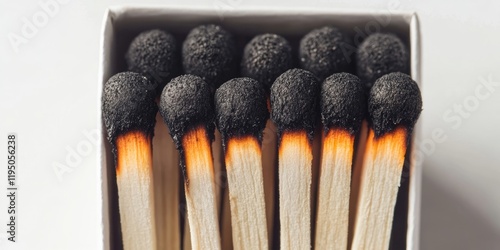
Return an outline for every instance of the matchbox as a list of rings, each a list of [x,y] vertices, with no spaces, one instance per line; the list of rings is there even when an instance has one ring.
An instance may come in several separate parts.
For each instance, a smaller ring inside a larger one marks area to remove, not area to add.
[[[103,84],[113,75],[127,69],[124,56],[128,46],[134,37],[142,31],[155,28],[162,28],[175,35],[180,44],[191,29],[201,24],[213,23],[221,25],[235,35],[237,42],[243,45],[256,35],[263,33],[276,33],[288,38],[296,54],[300,38],[313,29],[327,25],[333,25],[352,37],[355,45],[359,45],[369,34],[379,31],[394,33],[405,43],[410,53],[411,77],[421,86],[420,32],[417,14],[409,12],[387,11],[360,12],[330,9],[279,9],[259,8],[226,10],[160,6],[139,7],[135,6],[116,6],[108,9],[103,22],[101,38],[100,64],[98,89],[100,141],[98,153],[98,171],[101,178],[99,185],[102,209],[102,249],[116,249],[121,239],[119,224],[118,208],[116,203],[117,195],[116,180],[114,180],[114,164],[110,146],[106,139],[106,132],[102,119],[101,100]],[[396,207],[394,228],[403,229],[397,237],[400,239],[392,242],[409,250],[419,249],[420,200],[421,182],[421,159],[416,159],[412,153],[403,174],[402,190],[408,189],[399,195]],[[413,142],[410,151],[415,148],[415,142],[420,133],[420,122],[418,122],[413,135]],[[343,49],[346,56],[354,54],[356,48],[347,46]]]

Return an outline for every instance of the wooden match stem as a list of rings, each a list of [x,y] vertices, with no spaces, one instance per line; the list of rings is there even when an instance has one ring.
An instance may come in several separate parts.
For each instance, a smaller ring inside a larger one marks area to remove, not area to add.
[[[185,133],[182,139],[182,145],[184,149],[187,183],[185,183],[185,190],[191,239],[192,249],[212,249],[216,250],[221,248],[218,214],[215,190],[213,161],[211,149],[211,143],[204,127],[200,126]]]
[[[365,152],[364,163],[361,174],[361,178],[352,244],[352,250],[375,249],[388,249],[390,240],[394,211],[407,145],[407,132],[405,128],[401,127],[397,127],[394,131],[388,133],[378,138],[375,138],[374,131],[370,129]]]
[[[264,192],[262,167],[261,158],[261,148],[257,138],[249,136],[240,138],[231,138],[227,141],[226,154],[226,165],[229,188],[229,197],[231,208],[231,220],[233,235],[233,243],[234,249],[268,249],[268,241]]]
[[[117,153],[117,166],[116,170],[119,202],[119,206],[123,245],[125,250],[151,250],[156,249],[156,238],[154,212],[154,201],[152,171],[152,161],[151,138],[142,132],[134,131],[117,137],[116,141]]]
[[[269,119],[266,124],[266,127],[263,132],[262,147],[262,163],[264,186],[265,199],[266,213],[267,224],[268,238],[269,243],[272,243],[273,239],[274,223],[275,201],[276,202],[275,196],[276,182],[275,184],[277,169],[278,162],[277,143],[277,129],[275,124]]]
[[[312,146],[307,136],[306,132],[289,132],[285,131],[282,135],[279,150],[279,192],[280,222],[280,239],[281,249],[311,249],[311,203],[312,161]]]
[[[159,113],[156,118],[155,133],[153,139],[153,175],[155,202],[156,232],[157,232],[157,245],[158,249],[177,249],[181,248],[180,235],[179,198],[180,181],[179,156],[167,127]]]
[[[315,240],[315,249],[335,249],[344,250],[347,248],[348,238],[349,204],[351,177],[351,171],[353,155],[354,137],[348,131],[341,129],[330,129],[324,138],[322,152],[318,193],[318,199]]]

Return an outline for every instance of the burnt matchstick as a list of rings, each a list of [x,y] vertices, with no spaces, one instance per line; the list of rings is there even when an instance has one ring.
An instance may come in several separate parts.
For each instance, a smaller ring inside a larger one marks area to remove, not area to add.
[[[214,135],[214,120],[213,105],[210,87],[202,78],[192,75],[183,75],[173,79],[164,89],[161,96],[159,108],[162,116],[169,129],[179,151],[185,180],[185,191],[189,224],[191,237],[191,244],[193,249],[221,249],[218,216],[215,191],[213,159],[211,148],[211,141]]]
[[[262,34],[255,37],[245,46],[241,63],[241,72],[242,76],[253,78],[262,84],[266,86],[266,90],[269,90],[276,78],[284,72],[292,67],[292,50],[288,41],[281,36],[274,34]]]
[[[349,204],[352,163],[354,151],[354,142],[366,113],[366,105],[364,87],[356,76],[346,73],[337,73],[327,78],[322,84],[320,105],[322,121],[324,129],[318,193],[318,200],[315,239],[315,249],[346,249],[348,241]]]
[[[368,89],[370,88],[377,79],[386,74],[396,72],[408,73],[409,67],[409,54],[405,45],[395,34],[374,33],[367,37],[360,45],[357,50],[356,56],[357,72],[358,77],[365,83]]]
[[[352,244],[352,249],[388,249],[390,238],[395,204],[406,152],[411,138],[412,130],[420,114],[422,107],[422,101],[420,91],[417,85],[408,75],[401,73],[390,73],[379,78],[374,84],[369,94],[368,107],[370,126],[361,174],[358,200]]]
[[[278,150],[279,164],[279,202],[280,224],[280,239],[281,249],[311,249],[311,198],[312,164],[313,157],[312,150],[312,141],[318,117],[317,113],[320,88],[317,78],[310,72],[300,69],[291,69],[279,76],[271,87],[271,118],[278,127],[279,146]]]
[[[233,36],[227,31],[220,26],[211,24],[209,25],[202,25],[192,29],[185,39],[182,49],[182,65],[185,73],[199,76],[212,86],[212,91],[215,91],[221,84],[234,76],[237,68],[236,57],[236,46]]]
[[[159,95],[168,81],[179,74],[180,68],[179,66],[180,58],[179,48],[175,39],[171,34],[165,31],[157,29],[145,31],[136,36],[130,44],[125,57],[129,70],[135,72],[140,73],[148,78],[153,83],[150,87],[156,89],[158,95]]]
[[[260,83],[250,78],[235,78],[225,83],[218,88],[215,94],[216,122],[221,133],[224,147],[226,167],[229,189],[229,197],[231,209],[231,218],[233,243],[234,249],[268,249],[266,216],[261,156],[261,144],[262,132],[269,116],[265,91]]]
[[[112,146],[115,159],[122,237],[124,249],[156,249],[156,245],[153,192],[152,173],[152,139],[157,107],[154,101],[156,91],[146,88],[152,84],[144,77],[137,73],[123,72],[113,76],[105,83],[102,98],[102,107],[103,117],[107,133],[107,138]]]
[[[308,70],[314,74],[322,81],[329,76],[335,73],[346,72],[351,71],[350,63],[353,59],[345,52],[347,48],[354,47],[349,42],[348,37],[336,27],[325,26],[311,31],[302,38],[300,42],[299,51],[300,62],[301,68]]]

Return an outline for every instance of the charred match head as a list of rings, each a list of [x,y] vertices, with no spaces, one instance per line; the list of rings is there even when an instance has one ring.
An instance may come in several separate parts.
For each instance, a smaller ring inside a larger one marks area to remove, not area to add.
[[[249,135],[261,138],[262,132],[266,125],[266,122],[269,117],[267,106],[267,100],[265,92],[261,84],[255,80],[248,78],[236,78],[226,82],[218,88],[215,94],[215,101],[216,121],[217,125],[225,140],[231,137],[247,136]]]
[[[109,142],[114,145],[117,137],[131,131],[138,131],[143,133],[148,136],[152,137],[155,123],[155,117],[158,109],[155,103],[155,90],[147,88],[152,85],[147,78],[138,73],[128,72],[122,72],[113,76],[105,83],[102,98],[102,110],[104,122],[107,132],[107,137]]]
[[[349,43],[348,37],[335,27],[327,26],[313,30],[304,36],[300,41],[299,54],[301,67],[312,72],[322,81],[333,73],[346,72],[350,71],[350,64],[351,60],[350,56],[344,53],[346,47]]]
[[[157,29],[141,32],[139,35],[134,38],[129,47],[125,57],[129,70],[135,72],[140,73],[147,77],[156,87],[157,94],[159,95],[166,84],[171,78],[177,76],[180,70],[180,55],[177,43],[174,37],[167,32]]]
[[[413,81],[409,75],[397,72],[388,74],[381,77],[376,81],[371,89],[368,100],[368,109],[371,125],[374,130],[376,136],[380,136],[395,129],[398,126],[404,126],[410,133],[422,110],[422,100],[420,91],[417,83]]]
[[[181,144],[181,140],[186,131],[200,125],[205,126],[209,135],[213,134],[214,127],[213,122],[214,117],[213,110],[211,92],[209,85],[200,77],[192,75],[182,75],[171,80],[164,89],[161,96],[159,107],[159,111],[168,127],[173,138],[177,145]]]
[[[284,72],[292,67],[292,50],[288,41],[284,38],[275,34],[263,34],[255,37],[245,46],[241,63],[241,75],[252,78],[263,84],[268,92],[276,78]]]
[[[322,85],[320,106],[321,112],[322,122],[326,131],[331,128],[336,128],[345,129],[352,135],[357,134],[361,126],[361,122],[365,118],[366,112],[366,98],[363,85],[361,83],[358,77],[348,73],[338,73],[332,75],[325,80]]]
[[[369,89],[378,78],[386,74],[394,72],[399,72],[408,73],[409,67],[409,54],[405,45],[398,37],[392,34],[375,33],[366,38],[359,47],[357,53],[357,74]]]
[[[278,127],[278,133],[282,133],[285,130],[305,130],[309,136],[312,136],[317,122],[318,100],[320,89],[320,85],[317,78],[311,72],[300,69],[291,69],[279,76],[271,87],[270,102],[271,100],[271,117]]]
[[[210,85],[214,91],[224,82],[232,77],[235,73],[237,67],[236,63],[236,48],[233,36],[227,31],[220,26],[211,24],[199,26],[190,31],[183,44],[182,51],[182,64],[185,73],[199,76]]]

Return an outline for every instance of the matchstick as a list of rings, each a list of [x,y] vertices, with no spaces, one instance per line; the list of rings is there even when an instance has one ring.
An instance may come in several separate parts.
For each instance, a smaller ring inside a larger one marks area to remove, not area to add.
[[[278,160],[277,147],[277,130],[276,125],[271,121],[273,120],[268,119],[266,126],[263,132],[262,139],[262,162],[265,200],[266,212],[267,227],[268,233],[268,241],[271,248],[273,242],[274,236],[274,224],[275,204],[277,199],[276,192],[276,187],[277,185],[276,180]]]
[[[105,83],[102,98],[102,104],[103,117],[107,133],[108,140],[112,146],[115,159],[117,181],[119,201],[119,207],[123,246],[125,250],[156,249],[152,168],[152,151],[151,147],[157,107],[154,101],[155,97],[155,90],[146,88],[152,84],[144,77],[137,73],[123,72],[113,76]]]
[[[348,242],[349,202],[355,137],[357,136],[366,112],[366,105],[364,87],[356,76],[346,73],[338,73],[330,76],[322,83],[320,107],[324,131],[318,192],[315,240],[315,249],[333,249],[346,250]]]
[[[250,78],[236,78],[226,82],[218,88],[215,94],[216,122],[222,135],[229,189],[229,198],[231,209],[231,219],[233,243],[234,249],[269,249],[268,241],[262,167],[261,156],[261,143],[262,133],[269,115],[266,103],[266,96],[263,88],[260,83]]]
[[[361,174],[358,200],[352,244],[352,249],[388,249],[390,238],[396,199],[406,152],[411,139],[412,130],[420,114],[422,107],[422,101],[420,91],[417,84],[407,75],[402,73],[391,73],[381,77],[376,81],[371,89],[368,100],[368,107],[370,126]]]
[[[270,99],[271,103],[271,117],[278,128],[279,144],[279,201],[280,223],[280,249],[311,249],[311,208],[312,154],[312,141],[318,116],[318,103],[320,88],[317,78],[310,72],[299,69],[291,69],[279,76],[271,87]]]
[[[167,127],[158,112],[156,118],[156,123],[153,140],[153,177],[155,201],[155,215],[156,221],[157,243],[158,249],[177,249],[181,248],[180,235],[179,196],[180,182],[179,155],[176,150],[175,145],[170,135]]]
[[[185,182],[185,191],[189,225],[190,229],[192,249],[221,249],[217,207],[215,189],[213,160],[211,148],[211,141],[214,135],[213,108],[210,86],[198,76],[190,75],[183,75],[173,79],[167,84],[162,93],[159,108],[163,118],[168,127],[180,154],[181,166],[183,170]]]
[[[229,191],[228,187],[227,187],[223,189],[224,191],[222,198],[222,203],[220,223],[221,237],[221,245],[222,249],[233,249],[233,236],[231,220],[231,212],[229,196]]]

